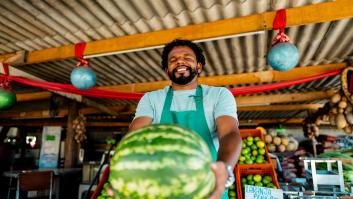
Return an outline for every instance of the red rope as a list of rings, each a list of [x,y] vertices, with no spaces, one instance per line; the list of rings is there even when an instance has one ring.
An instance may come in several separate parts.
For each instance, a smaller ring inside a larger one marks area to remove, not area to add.
[[[89,64],[88,60],[87,60],[83,58],[84,54],[84,49],[85,51],[86,43],[84,42],[79,43],[75,44],[75,58],[76,56],[79,60],[79,61],[76,65],[77,67],[82,66],[88,66]]]
[[[143,95],[143,93],[138,93],[124,92],[104,90],[96,89],[94,88],[86,90],[80,90],[69,84],[65,84],[49,82],[38,80],[31,80],[23,77],[13,76],[8,76],[8,79],[19,83],[44,89],[69,93],[82,95],[90,97],[103,98],[113,99],[120,100],[134,100],[138,101]],[[234,96],[263,92],[282,88],[295,85],[312,81],[339,74],[341,72],[341,68],[333,71],[300,79],[296,80],[286,81],[270,84],[265,85],[253,86],[242,87],[230,89],[230,90]],[[4,77],[4,74],[0,74],[0,77]]]

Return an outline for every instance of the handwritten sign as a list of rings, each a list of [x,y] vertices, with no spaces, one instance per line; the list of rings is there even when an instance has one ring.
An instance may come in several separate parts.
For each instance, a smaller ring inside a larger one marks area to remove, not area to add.
[[[245,187],[245,198],[248,199],[283,199],[283,191],[280,189],[275,189],[262,187],[247,185]]]

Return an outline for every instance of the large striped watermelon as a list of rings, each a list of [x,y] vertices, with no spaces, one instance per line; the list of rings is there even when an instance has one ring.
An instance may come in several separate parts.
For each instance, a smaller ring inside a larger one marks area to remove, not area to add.
[[[128,199],[204,199],[214,190],[215,184],[215,176],[211,169],[211,155],[207,145],[200,136],[189,130],[173,125],[152,125],[133,132],[124,137],[116,149],[116,151],[111,163],[111,171],[109,180],[115,193],[115,198]]]

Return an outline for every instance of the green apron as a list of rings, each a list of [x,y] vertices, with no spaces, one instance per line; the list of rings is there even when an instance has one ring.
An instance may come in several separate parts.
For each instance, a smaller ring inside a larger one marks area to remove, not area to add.
[[[196,110],[184,111],[178,111],[178,112],[170,110],[172,102],[173,96],[173,89],[170,87],[168,90],[166,98],[164,104],[160,124],[177,124],[183,127],[191,129],[201,136],[208,145],[212,156],[213,161],[217,161],[217,152],[212,139],[211,133],[208,127],[204,111],[203,103],[202,98],[202,90],[201,86],[197,86],[196,93],[194,97],[196,108]],[[226,190],[223,195],[222,199],[228,199],[228,194]]]

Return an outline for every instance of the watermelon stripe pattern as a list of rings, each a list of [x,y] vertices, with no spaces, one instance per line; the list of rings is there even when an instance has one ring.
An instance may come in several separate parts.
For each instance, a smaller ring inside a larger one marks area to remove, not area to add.
[[[205,199],[212,192],[215,186],[215,176],[210,167],[212,159],[208,146],[195,132],[173,125],[152,125],[147,127],[140,129],[125,136],[116,149],[116,151],[111,163],[111,172],[109,180],[115,193],[115,198],[132,199],[162,199],[166,198],[171,199]]]

